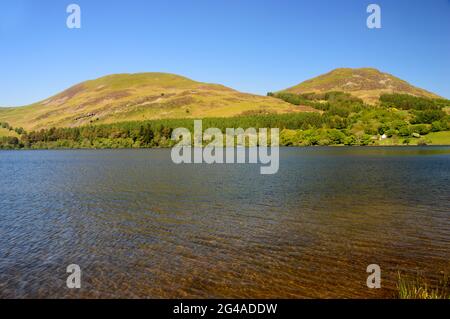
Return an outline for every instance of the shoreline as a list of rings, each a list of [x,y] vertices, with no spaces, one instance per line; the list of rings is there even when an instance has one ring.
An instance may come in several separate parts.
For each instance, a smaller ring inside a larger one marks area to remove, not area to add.
[[[279,148],[296,148],[305,149],[309,148],[313,149],[326,148],[346,148],[350,149],[361,148],[392,148],[396,147],[407,148],[425,148],[446,147],[450,147],[450,144],[444,144],[422,145],[409,145],[400,144],[396,145],[303,145],[305,146],[297,145],[280,145]],[[128,148],[72,148],[56,147],[54,148],[28,148],[4,149],[0,148],[0,151],[50,151],[52,150],[57,151],[80,150],[164,150],[173,148],[171,147],[150,147]],[[248,149],[252,147],[246,146],[245,145],[245,149]],[[260,148],[257,145],[256,148]],[[222,148],[226,150],[226,147]]]

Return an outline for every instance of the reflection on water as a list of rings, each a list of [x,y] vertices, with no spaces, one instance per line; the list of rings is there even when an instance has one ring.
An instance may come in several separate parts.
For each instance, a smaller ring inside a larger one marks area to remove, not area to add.
[[[250,297],[254,298],[277,297],[295,298],[314,297],[390,297],[394,293],[397,272],[420,273],[433,279],[442,271],[450,272],[450,147],[409,148],[285,148],[281,150],[280,169],[278,175],[260,175],[259,165],[174,165],[170,159],[170,150],[43,151],[0,152],[0,297],[147,297],[152,298],[181,297]],[[66,289],[66,266],[75,263],[83,269],[82,290],[74,291]],[[383,272],[382,290],[369,290],[366,286],[366,266],[374,263],[379,264]]]

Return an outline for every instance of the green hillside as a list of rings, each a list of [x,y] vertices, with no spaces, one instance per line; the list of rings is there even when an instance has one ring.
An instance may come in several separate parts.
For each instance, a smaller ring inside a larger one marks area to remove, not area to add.
[[[79,84],[57,95],[39,103],[24,107],[0,110],[0,149],[35,148],[125,148],[168,147],[174,145],[170,135],[176,127],[185,127],[193,131],[193,119],[204,118],[204,127],[217,127],[225,133],[227,128],[280,128],[280,145],[289,146],[337,145],[359,146],[364,145],[450,145],[450,101],[410,85],[403,81],[374,69],[339,69],[304,83],[293,89],[270,94],[266,97],[242,93],[220,85],[197,82],[180,76],[160,73],[124,74],[108,76]],[[352,89],[343,89],[342,83],[348,80],[350,75],[353,79]],[[295,93],[299,88],[308,93]]]
[[[157,119],[183,118],[227,117],[245,114],[265,114],[310,111],[316,110],[305,107],[295,107],[283,101],[274,98],[243,93],[234,90],[221,85],[197,82],[181,76],[163,73],[141,73],[139,74],[120,74],[108,76],[78,84],[57,95],[40,102],[27,106],[8,109],[0,109],[0,122],[6,122],[15,127],[22,127],[28,130],[55,127],[76,127],[91,124],[103,124],[127,121],[139,121]]]
[[[387,73],[385,73],[373,68],[339,68],[327,73],[319,76],[282,91],[285,92],[298,94],[309,93],[322,93],[332,91],[340,91],[349,93],[364,100],[367,103],[373,104],[377,102],[379,98],[382,94],[399,93],[403,93],[421,97],[440,98],[437,95],[420,88],[415,87],[407,82]]]

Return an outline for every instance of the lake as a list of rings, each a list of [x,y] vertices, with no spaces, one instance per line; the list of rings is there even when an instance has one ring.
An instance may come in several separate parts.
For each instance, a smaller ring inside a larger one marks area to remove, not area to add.
[[[395,296],[398,272],[411,275],[419,274],[433,281],[450,269],[450,147],[370,147],[364,148],[325,147],[321,148],[282,148],[280,152],[280,169],[277,175],[260,175],[260,165],[238,164],[211,165],[203,164],[173,165],[168,149],[128,150],[0,151],[0,297],[9,298],[259,298],[385,298]],[[71,290],[66,287],[66,266],[77,263],[82,269],[82,290]],[[382,289],[368,289],[366,266],[377,263],[382,269]]]

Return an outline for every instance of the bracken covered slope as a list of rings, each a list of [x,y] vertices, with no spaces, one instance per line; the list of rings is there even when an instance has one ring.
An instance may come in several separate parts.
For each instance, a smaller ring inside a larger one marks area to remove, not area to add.
[[[278,113],[310,111],[316,110],[306,107],[297,107],[283,101],[274,98],[243,93],[234,90],[221,85],[197,82],[181,76],[163,73],[141,73],[137,74],[116,74],[78,84],[59,94],[40,102],[28,106],[6,109],[0,109],[0,122],[7,122],[14,127],[22,127],[28,130],[53,127],[74,127],[89,124],[95,124],[156,119],[179,118],[229,117],[243,114]]]
[[[373,104],[377,102],[381,94],[386,93],[404,93],[422,97],[439,98],[437,95],[420,88],[413,86],[407,82],[387,73],[385,73],[373,68],[340,68],[301,83],[293,87],[287,89],[283,91],[296,94],[307,93],[321,93],[331,91],[341,91],[346,92],[363,99],[367,103]]]

